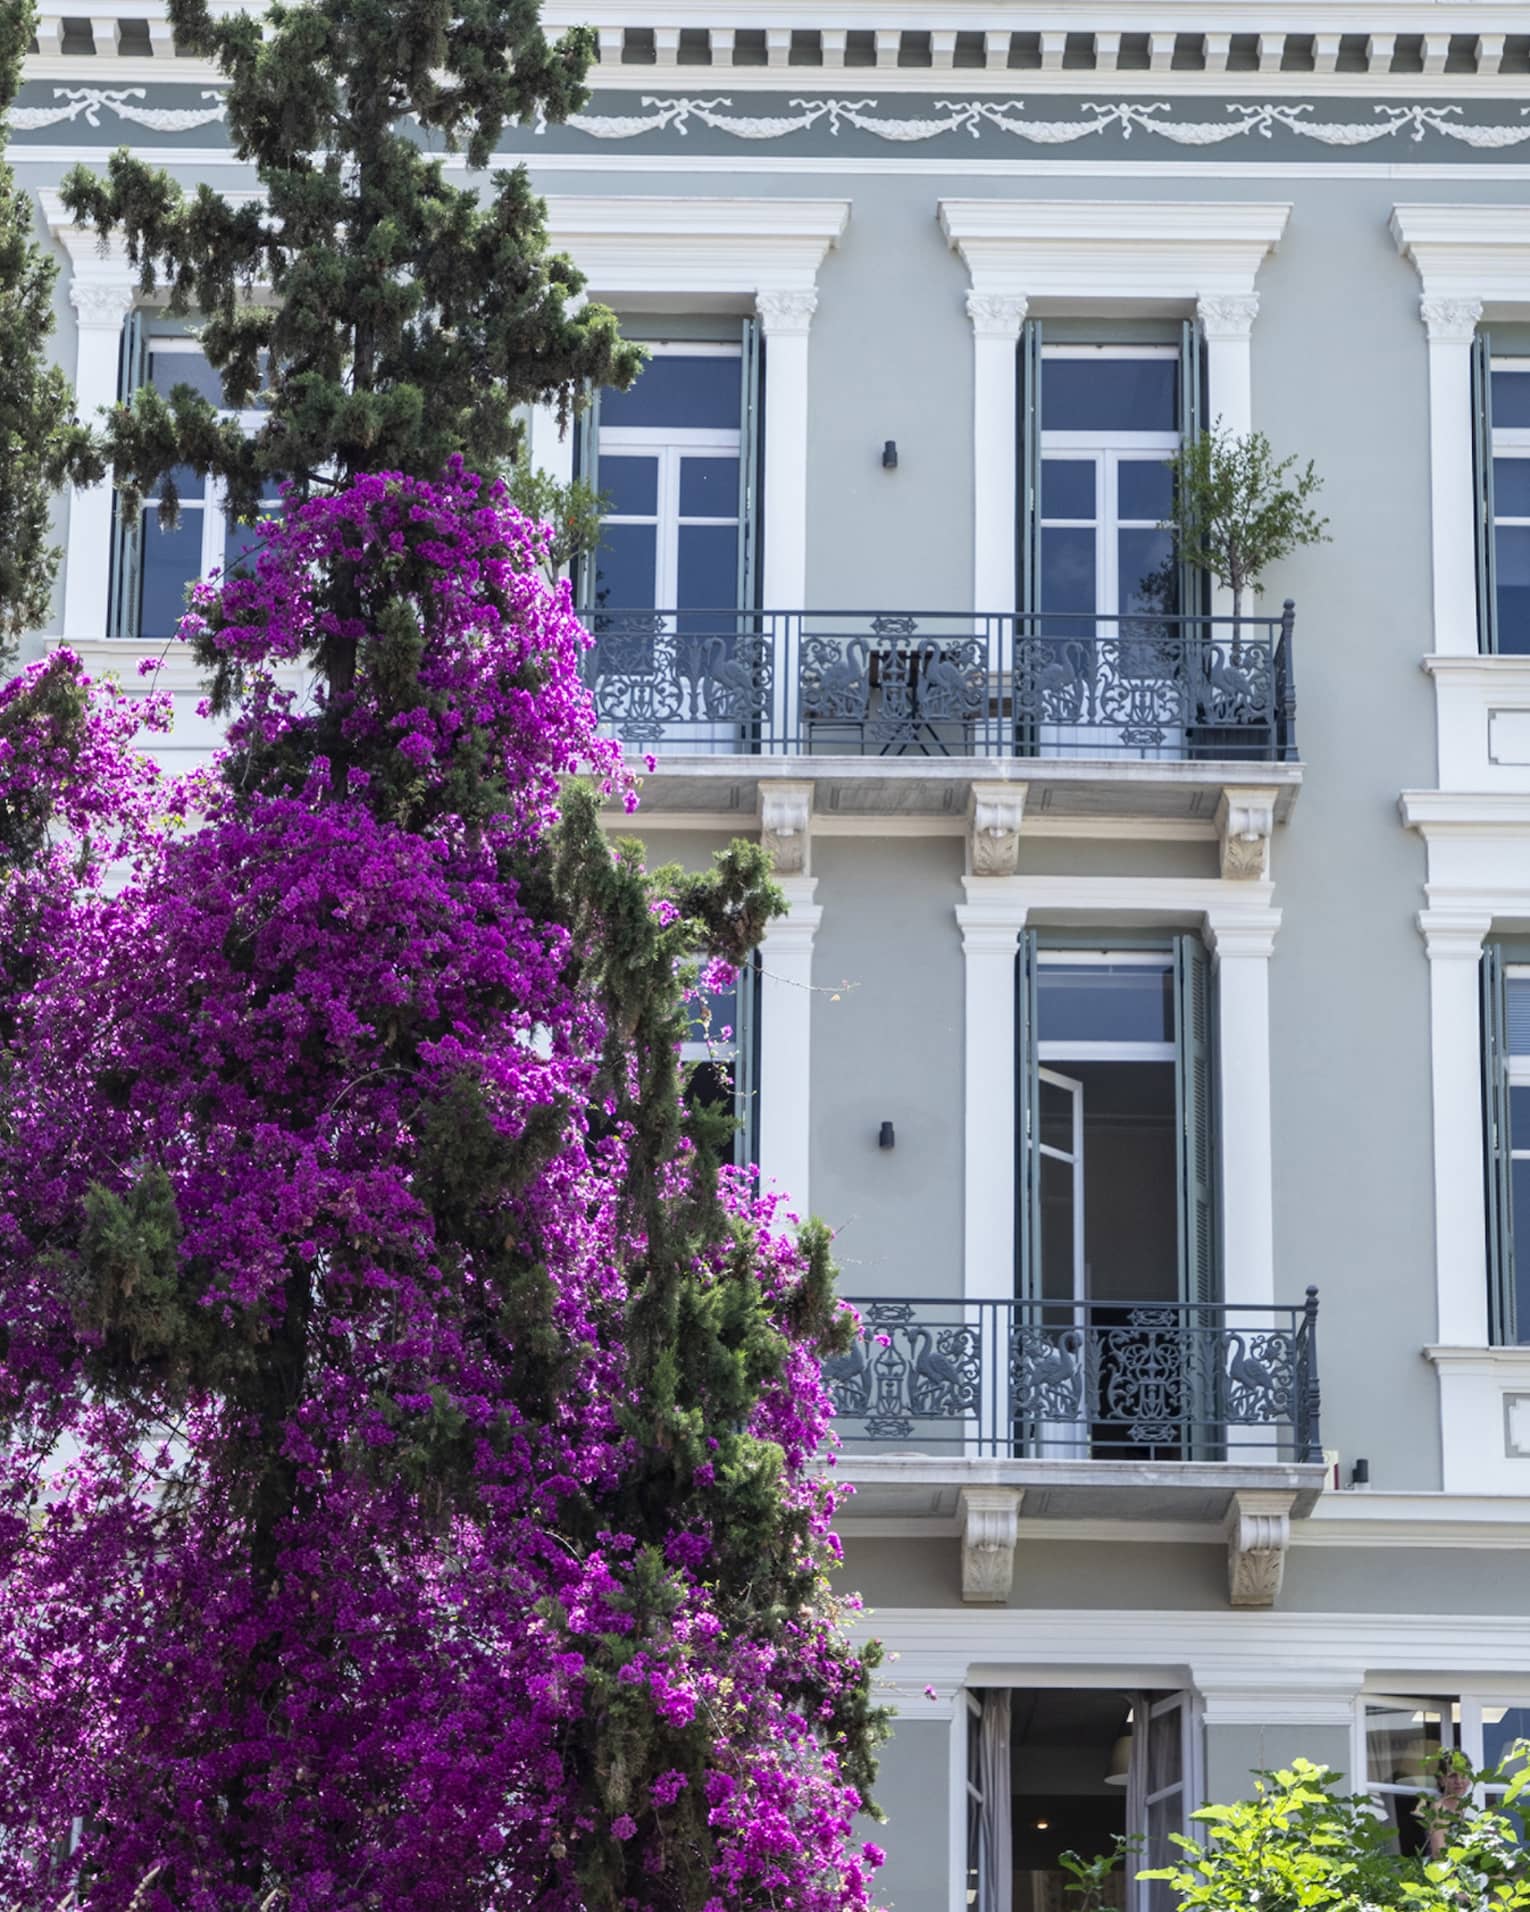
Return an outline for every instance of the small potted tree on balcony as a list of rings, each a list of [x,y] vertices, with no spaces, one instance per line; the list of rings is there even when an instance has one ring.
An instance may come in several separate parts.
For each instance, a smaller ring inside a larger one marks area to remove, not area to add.
[[[1226,431],[1219,422],[1184,446],[1168,461],[1173,479],[1173,515],[1161,528],[1174,532],[1177,558],[1230,590],[1232,619],[1243,616],[1245,594],[1259,595],[1264,572],[1299,548],[1328,541],[1328,521],[1311,507],[1323,483],[1310,460],[1301,470],[1294,455],[1278,460],[1267,437],[1258,431],[1243,436]],[[1229,643],[1209,642],[1200,656],[1195,700],[1200,722],[1197,754],[1243,754],[1236,731],[1257,715],[1262,728],[1269,722],[1268,653],[1259,646],[1254,660],[1247,655],[1239,626],[1232,623]]]

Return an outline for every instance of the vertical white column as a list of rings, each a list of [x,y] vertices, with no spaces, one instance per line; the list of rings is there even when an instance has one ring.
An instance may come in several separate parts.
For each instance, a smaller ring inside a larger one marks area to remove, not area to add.
[[[815,289],[759,291],[755,300],[765,346],[764,397],[764,463],[762,529],[762,601],[766,611],[798,611],[806,606],[808,384],[809,330],[818,299]]]
[[[1251,359],[1251,330],[1259,308],[1258,294],[1257,293],[1206,295],[1197,300],[1197,313],[1207,350],[1208,425],[1217,423],[1233,435],[1247,435],[1253,428]]]
[[[1470,354],[1482,308],[1478,299],[1424,297],[1419,307],[1428,335],[1434,651],[1439,654],[1468,655],[1477,653],[1475,497]]]
[[[122,330],[133,299],[133,279],[125,260],[76,260],[68,292],[77,316],[76,401],[80,418],[92,426],[100,424],[99,411],[117,400]],[[85,640],[106,637],[109,599],[113,492],[109,479],[95,486],[71,491],[69,527],[64,568],[63,627],[66,639]]]
[[[771,922],[761,947],[759,1164],[762,1186],[784,1192],[791,1212],[805,1220],[810,1213],[810,1083],[813,943],[823,912],[813,901],[817,880],[807,874],[775,878],[789,902],[788,914]]]
[[[1491,924],[1488,916],[1469,917],[1427,909],[1419,917],[1430,965],[1437,1334],[1440,1345],[1462,1347],[1486,1347],[1488,1328],[1482,1067],[1479,980],[1483,940]]]
[[[1016,952],[1026,913],[1024,903],[1010,895],[1004,878],[970,877],[964,880],[968,901],[956,909],[965,962],[964,1047],[964,1293],[967,1298],[1009,1300],[1014,1296],[1015,1268],[1016,1115],[1015,1036]]]
[[[965,302],[974,333],[974,596],[973,609],[979,613],[1004,613],[1016,606],[1017,480],[1017,343],[1028,305],[1025,296],[970,291]]]
[[[566,485],[573,479],[573,425],[560,432],[556,408],[548,403],[531,406],[527,448],[532,465],[561,485]],[[564,311],[571,318],[587,303],[587,295],[582,292],[565,299]]]
[[[1228,1302],[1267,1306],[1275,1300],[1273,1234],[1271,1067],[1268,971],[1281,912],[1242,910],[1235,921],[1223,921],[1214,910],[1207,913],[1208,938],[1214,951],[1220,1067],[1220,1184],[1223,1251],[1223,1290]]]

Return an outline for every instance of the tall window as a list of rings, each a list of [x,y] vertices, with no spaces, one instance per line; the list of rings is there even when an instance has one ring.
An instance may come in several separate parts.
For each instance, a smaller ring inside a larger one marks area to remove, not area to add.
[[[229,571],[261,541],[258,525],[237,525],[228,518],[220,484],[183,466],[172,475],[180,506],[175,526],[162,519],[157,502],[148,502],[134,537],[119,537],[114,554],[114,635],[148,641],[171,638],[184,611],[189,584],[216,571]],[[130,391],[142,380],[167,397],[179,385],[188,385],[250,431],[261,421],[258,409],[236,414],[222,407],[222,382],[193,337],[150,336],[140,351],[137,368],[125,368],[125,385]],[[279,510],[280,499],[274,485],[260,502],[262,513]]]
[[[1530,358],[1495,356],[1488,335],[1479,334],[1474,353],[1474,406],[1476,425],[1479,637],[1484,651],[1530,655]]]
[[[688,1071],[687,1099],[726,1110],[736,1123],[731,1161],[742,1167],[758,1159],[758,1129],[756,1040],[759,975],[757,960],[740,971],[731,990],[705,993],[692,1002],[688,1037],[681,1047],[681,1061]]]
[[[1442,1755],[1461,1752],[1472,1769],[1512,1774],[1515,1744],[1530,1737],[1530,1701],[1500,1696],[1403,1696],[1374,1694],[1362,1699],[1360,1720],[1365,1788],[1376,1800],[1402,1852],[1419,1855],[1428,1849],[1427,1830],[1418,1817],[1419,1805],[1439,1799]],[[1486,1803],[1500,1801],[1506,1787],[1500,1782],[1483,1788]]]
[[[1490,1326],[1493,1341],[1503,1344],[1530,1344],[1530,964],[1508,962],[1500,946],[1488,945],[1482,962],[1482,1010]]]

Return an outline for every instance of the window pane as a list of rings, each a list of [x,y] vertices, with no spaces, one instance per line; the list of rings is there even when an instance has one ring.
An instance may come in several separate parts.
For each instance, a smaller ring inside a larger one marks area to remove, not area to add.
[[[203,512],[199,505],[189,508],[183,503],[176,528],[161,527],[158,511],[151,508],[144,511],[140,635],[147,640],[171,636],[186,608],[186,587],[201,574]]]
[[[720,1049],[732,1050],[737,1034],[737,985],[733,989],[723,992],[701,992],[687,1004],[687,1040],[705,1044],[715,1052]]]
[[[1141,431],[1177,431],[1177,359],[1114,358],[1103,355],[1099,358],[1075,359],[1044,358],[1042,373],[1042,429],[1047,430]]]
[[[1509,976],[1505,984],[1508,1029],[1507,1036],[1509,1053],[1519,1055],[1530,1054],[1530,977]],[[1530,1121],[1527,1121],[1520,1146],[1530,1147]],[[1528,1092],[1514,1091],[1515,1096]],[[1515,1113],[1517,1118],[1519,1110],[1516,1103]]]
[[[656,588],[656,530],[654,526],[607,524],[603,529],[596,565],[596,600],[602,607],[628,609],[653,608]]]
[[[1515,1157],[1510,1165],[1511,1230],[1517,1247],[1514,1259],[1515,1340],[1522,1345],[1530,1341],[1530,1250],[1525,1245],[1530,1242],[1530,1158]]]
[[[1135,529],[1118,531],[1119,607],[1121,612],[1170,612],[1174,607],[1177,580],[1173,535],[1166,531]]]
[[[1074,1188],[1074,1166],[1043,1154],[1039,1164],[1039,1189],[1041,1210],[1042,1296],[1049,1300],[1072,1300],[1075,1296]]]
[[[733,608],[737,594],[737,530],[735,526],[683,526],[679,528],[677,608],[715,610]]]
[[[1441,1713],[1438,1708],[1379,1702],[1366,1705],[1366,1744],[1367,1778],[1371,1784],[1433,1790],[1434,1770],[1443,1741]]]
[[[653,516],[657,510],[657,457],[601,456],[597,469],[597,487],[609,500],[609,510],[612,515]]]
[[[1530,652],[1530,526],[1499,526],[1495,527],[1495,552],[1497,568],[1497,604],[1500,651],[1521,654]]]
[[[681,517],[737,518],[739,499],[739,462],[737,457],[688,457],[681,459],[679,509]]]
[[[1513,1749],[1520,1741],[1530,1741],[1530,1705],[1498,1706],[1484,1705],[1483,1712],[1483,1767],[1494,1770],[1504,1768],[1515,1772],[1523,1762],[1522,1758],[1511,1757]]]
[[[1171,969],[1167,965],[1043,964],[1038,971],[1038,1035],[1043,1041],[1129,1042],[1162,1042],[1175,1040]]]
[[[1499,518],[1530,518],[1530,458],[1516,458],[1494,457],[1493,464],[1494,511]]]
[[[1530,362],[1524,370],[1494,370],[1491,375],[1491,400],[1494,427],[1530,427]]]
[[[1094,460],[1070,460],[1048,459],[1043,461],[1041,469],[1041,511],[1043,519],[1058,519],[1092,521],[1095,517],[1096,501],[1096,466]]]
[[[1172,507],[1172,481],[1168,464],[1162,460],[1132,459],[1120,461],[1117,467],[1117,514],[1120,521],[1149,521],[1156,525],[1169,517]]]
[[[641,427],[717,427],[738,430],[740,421],[740,359],[736,356],[693,356],[666,354],[652,357],[628,392],[602,391],[599,416],[602,426]]]
[[[200,351],[188,352],[171,352],[155,350],[151,346],[149,357],[149,380],[154,389],[167,395],[178,385],[189,385],[215,406],[222,407],[224,403],[221,381],[217,373]]]
[[[1040,1141],[1045,1146],[1056,1149],[1071,1157],[1074,1151],[1073,1095],[1056,1083],[1043,1080],[1039,1084]]]
[[[275,520],[268,518],[254,524],[238,525],[230,523],[225,532],[223,567],[225,573],[232,573],[248,555],[253,560],[247,568],[246,575],[254,575],[253,559],[258,557],[276,528]]]
[[[1095,556],[1095,532],[1091,529],[1044,527],[1041,534],[1041,577],[1040,606],[1044,611],[1093,613],[1096,608]]]

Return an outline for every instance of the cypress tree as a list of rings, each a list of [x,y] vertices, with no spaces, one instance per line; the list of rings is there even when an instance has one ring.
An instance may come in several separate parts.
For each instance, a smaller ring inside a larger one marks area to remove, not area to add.
[[[48,363],[44,349],[54,327],[52,300],[57,268],[35,237],[32,196],[17,185],[11,169],[0,156],[0,664],[12,658],[18,638],[47,620],[60,551],[48,542],[53,493],[66,482],[94,483],[104,471],[99,445],[76,418],[71,390],[62,369]],[[14,99],[36,21],[32,0],[12,0],[0,10],[0,115]],[[7,129],[0,117],[0,155],[6,145]]]

